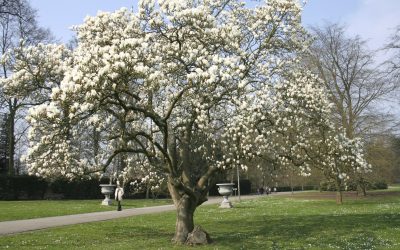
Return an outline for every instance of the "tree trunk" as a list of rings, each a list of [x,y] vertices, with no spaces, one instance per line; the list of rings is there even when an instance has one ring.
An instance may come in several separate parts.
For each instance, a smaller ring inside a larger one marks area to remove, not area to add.
[[[340,190],[336,192],[336,203],[339,205],[343,204],[343,194],[341,190]]]
[[[145,198],[148,199],[150,198],[150,187],[151,189],[150,185],[147,185],[146,188],[146,194]]]
[[[340,205],[341,204],[343,204],[343,193],[341,189],[340,181],[336,180],[335,182],[336,190],[336,203]]]
[[[366,186],[364,185],[362,185],[362,190],[364,198],[366,196],[367,196],[366,190]]]
[[[290,180],[289,178],[290,184],[291,192],[292,196],[294,193],[294,189],[292,181],[292,175],[290,172]]]
[[[365,197],[367,195],[366,190],[366,188],[364,184],[362,183],[358,183],[357,188],[357,195],[360,196],[361,196],[361,195]]]
[[[10,111],[8,119],[8,132],[7,130],[8,136],[8,141],[7,145],[8,149],[7,148],[8,154],[8,173],[10,176],[15,174],[14,164],[15,144],[15,134],[14,136],[15,128],[15,117],[16,111],[14,107],[16,105],[15,101],[14,101],[10,99],[8,105],[9,103],[9,109]]]
[[[184,244],[186,241],[189,233],[193,231],[194,227],[194,212],[196,208],[195,200],[191,199],[188,195],[183,195],[181,199],[180,199],[176,208],[177,209],[177,213],[176,226],[175,235],[172,241],[177,244]]]
[[[367,195],[366,191],[366,187],[365,182],[362,176],[359,176],[357,183],[357,195],[363,194],[361,195],[365,197]]]
[[[168,151],[171,161],[171,169],[173,170],[168,177],[168,188],[177,212],[175,234],[172,240],[175,244],[190,244],[192,243],[187,241],[190,233],[195,229],[194,224],[194,212],[198,206],[207,200],[206,194],[209,191],[203,187],[208,179],[203,176],[203,178],[198,179],[193,171],[191,153],[190,147],[192,126],[194,124],[188,124],[181,138],[179,148],[174,134],[175,133],[170,133],[170,138],[168,141]],[[177,154],[178,150],[179,149],[179,158]],[[178,167],[178,158],[180,162]],[[208,243],[208,239],[207,242],[201,243],[202,244]]]
[[[188,235],[193,231],[194,227],[194,213],[197,207],[203,202],[207,200],[205,196],[202,195],[202,193],[191,193],[191,195],[185,192],[184,188],[180,186],[175,186],[171,177],[169,177],[168,186],[170,193],[175,205],[177,214],[176,221],[175,234],[172,240],[173,243],[178,244],[185,244],[187,241]]]

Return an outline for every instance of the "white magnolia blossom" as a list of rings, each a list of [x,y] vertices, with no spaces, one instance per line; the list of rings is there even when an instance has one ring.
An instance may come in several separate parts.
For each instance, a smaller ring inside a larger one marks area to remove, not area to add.
[[[158,193],[162,191],[162,187],[166,185],[167,179],[165,174],[159,171],[155,166],[150,164],[146,161],[140,163],[135,165],[131,171],[132,176],[128,177],[128,173],[125,178],[131,179],[136,177],[136,179],[130,182],[130,184],[136,192],[145,192],[150,191],[154,194]],[[142,178],[137,178],[140,177]]]
[[[332,105],[328,101],[327,91],[316,77],[305,71],[299,71],[294,64],[290,73],[286,73],[279,79],[275,79],[261,89],[246,96],[241,96],[240,104],[234,116],[230,117],[224,133],[228,155],[220,164],[225,167],[234,164],[242,166],[241,163],[254,158],[268,156],[284,167],[295,167],[299,173],[305,176],[309,175],[312,167],[322,170],[327,177],[345,182],[355,171],[360,173],[370,171],[370,166],[365,160],[363,152],[363,146],[359,139],[349,139],[336,128],[332,120]]]
[[[63,45],[53,45],[37,44],[39,45],[17,48],[4,54],[2,59],[5,64],[9,64],[13,74],[8,78],[1,78],[0,82],[6,95],[21,99],[28,98],[33,99],[32,102],[39,103],[48,100],[48,99],[52,89],[58,87],[62,80],[65,71],[71,62],[70,51]],[[46,81],[41,80],[46,78]]]
[[[163,119],[168,119],[171,134],[184,133],[188,123],[198,128],[196,133],[205,135],[208,146],[202,145],[191,149],[192,153],[203,154],[210,166],[225,167],[235,163],[247,168],[241,160],[265,154],[272,155],[284,165],[295,164],[303,175],[309,174],[315,147],[321,144],[328,145],[323,153],[333,156],[319,161],[319,165],[336,167],[343,164],[331,164],[338,159],[342,162],[354,161],[355,169],[362,171],[368,167],[362,163],[363,153],[334,156],[344,150],[342,144],[352,144],[345,139],[337,140],[330,118],[330,105],[324,89],[320,87],[317,79],[297,67],[300,59],[295,51],[303,52],[308,46],[299,22],[301,7],[296,1],[281,1],[275,0],[254,9],[245,9],[242,3],[232,1],[231,6],[235,11],[221,10],[217,17],[214,11],[223,5],[224,1],[207,1],[195,3],[188,1],[160,1],[157,9],[154,1],[140,1],[137,15],[124,8],[113,13],[101,12],[95,17],[87,17],[84,24],[77,26],[78,47],[72,52],[59,45],[41,45],[20,50],[14,68],[15,73],[11,78],[2,80],[6,91],[25,95],[20,89],[27,91],[47,89],[47,98],[52,100],[35,107],[29,113],[28,120],[32,126],[30,133],[31,146],[27,158],[32,173],[46,176],[57,173],[71,177],[103,170],[103,166],[109,164],[111,158],[121,151],[145,154],[150,157],[167,156],[160,146],[165,136],[159,129],[155,134],[151,130],[160,126]],[[87,133],[81,133],[83,128],[95,131],[98,145],[96,155],[85,151],[94,148],[84,144]],[[216,159],[215,150],[220,142],[227,147],[226,154],[223,159]],[[215,136],[221,133],[216,128],[226,119],[222,141]],[[146,144],[152,144],[151,151],[137,144],[141,141]],[[41,88],[36,88],[38,76],[44,79]],[[360,153],[362,147],[357,143],[353,143],[354,150]],[[321,142],[321,132],[330,134]],[[342,176],[343,169],[336,174]],[[321,131],[325,127],[329,132]]]

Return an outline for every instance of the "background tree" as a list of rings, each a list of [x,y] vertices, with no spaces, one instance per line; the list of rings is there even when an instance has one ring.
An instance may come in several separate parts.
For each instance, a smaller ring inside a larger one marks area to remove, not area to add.
[[[396,159],[394,163],[393,175],[395,179],[394,182],[400,182],[400,139],[398,136],[394,136],[392,139],[392,148]]]
[[[400,71],[400,25],[398,26],[397,26],[394,32],[390,38],[389,39],[389,43],[383,48],[391,54],[390,58],[386,61],[386,65],[388,65],[388,69],[389,71],[397,82],[398,85],[399,83]]]
[[[135,180],[129,183],[133,188],[137,192],[145,192],[146,199],[150,199],[150,192],[154,200],[158,194],[167,189],[166,181],[167,177],[164,172],[160,171],[160,169],[148,163],[147,159],[145,158],[140,161],[138,161],[133,165],[131,169],[125,170],[127,174],[125,177],[130,179],[135,178]],[[128,177],[130,173],[130,178]]]
[[[21,5],[21,1],[17,0],[1,0],[0,3],[0,15],[3,16],[9,16],[7,15],[19,17],[21,16],[21,14],[19,10],[20,9],[19,6]]]
[[[15,48],[37,44],[41,42],[48,42],[53,40],[49,30],[39,27],[36,20],[37,16],[36,11],[32,9],[27,1],[23,0],[3,0],[0,4],[0,30],[1,28],[0,52],[3,57],[7,52]],[[2,88],[0,95],[2,111],[8,115],[8,123],[7,135],[8,141],[7,145],[8,149],[8,162],[9,174],[14,174],[15,168],[14,162],[15,158],[16,144],[20,143],[19,148],[27,147],[27,145],[23,146],[24,136],[26,136],[26,124],[24,118],[26,114],[23,108],[29,104],[25,100],[5,95]],[[12,63],[14,55],[9,53],[8,60],[2,60],[2,78],[8,78],[12,73]]]
[[[365,42],[358,37],[351,38],[346,36],[345,28],[337,24],[326,24],[324,27],[312,27],[312,34],[315,40],[311,46],[307,63],[311,70],[319,76],[330,93],[332,103],[334,104],[335,114],[338,127],[344,127],[346,136],[351,139],[360,137],[366,140],[374,134],[381,134],[385,132],[385,126],[382,126],[390,115],[378,112],[377,108],[381,100],[394,90],[395,87],[392,81],[388,80],[386,73],[380,69],[374,61],[374,53],[366,48]],[[358,179],[358,183],[365,195],[365,181],[363,176],[354,172]]]
[[[227,151],[233,153],[227,154],[226,163],[243,164],[243,159],[248,159],[262,157],[270,157],[279,163],[279,172],[294,175],[309,175],[312,168],[320,169],[328,179],[335,183],[337,190],[337,203],[342,204],[342,191],[341,187],[349,178],[353,170],[362,173],[369,171],[369,166],[364,159],[362,145],[358,139],[351,139],[337,129],[332,120],[331,105],[325,87],[321,84],[319,79],[303,68],[291,65],[290,70],[281,73],[278,82],[273,82],[279,78],[271,79],[270,85],[266,83],[262,89],[248,96],[242,95],[242,103],[253,103],[257,105],[241,105],[236,115],[231,118],[227,127]]]
[[[7,121],[8,119],[7,114],[2,114],[0,118],[0,174],[7,174],[8,172],[8,165],[7,167],[8,160],[7,162],[8,158],[7,149],[8,149],[7,144],[8,140],[7,135]]]
[[[398,138],[392,135],[380,135],[382,136],[377,136],[366,145],[367,149],[367,158],[372,167],[373,171],[368,174],[368,179],[372,181],[372,185],[375,183],[383,182],[394,183],[398,182],[400,176],[399,173],[400,166],[399,165],[399,161],[400,157],[399,150]]]
[[[39,44],[36,46],[17,47],[3,55],[3,63],[7,66],[7,70],[13,72],[10,77],[2,77],[0,81],[4,97],[9,105],[5,112],[9,112],[8,117],[12,114],[8,121],[8,134],[13,136],[13,147],[8,146],[8,152],[15,152],[9,156],[15,155],[16,142],[20,142],[18,149],[28,148],[28,145],[22,143],[27,135],[27,125],[25,121],[26,112],[29,107],[41,104],[49,101],[52,88],[60,84],[61,79],[57,77],[62,71],[61,66],[67,56],[68,52],[62,45],[58,46]],[[8,167],[14,171],[16,166],[12,165],[14,167]],[[11,141],[9,137],[8,145]],[[11,133],[11,127],[14,133]]]

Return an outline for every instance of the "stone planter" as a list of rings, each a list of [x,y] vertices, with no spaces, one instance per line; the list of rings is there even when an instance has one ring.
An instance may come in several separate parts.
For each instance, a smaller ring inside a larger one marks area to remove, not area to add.
[[[101,189],[101,193],[105,195],[105,199],[103,200],[101,204],[103,205],[107,205],[108,206],[112,204],[112,199],[110,199],[110,195],[114,192],[115,185],[109,184],[100,184]]]
[[[228,197],[232,194],[233,190],[234,183],[219,183],[221,184],[217,184],[219,193],[223,196],[223,200],[221,203],[220,208],[231,208],[233,207],[231,203],[228,199]]]

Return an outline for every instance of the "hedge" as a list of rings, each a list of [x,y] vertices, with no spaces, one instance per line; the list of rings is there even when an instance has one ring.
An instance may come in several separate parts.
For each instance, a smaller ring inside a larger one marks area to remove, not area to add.
[[[59,199],[63,198],[68,199],[98,199],[104,197],[101,193],[99,186],[100,182],[97,180],[77,180],[71,182],[65,179],[57,179],[51,182],[35,176],[23,175],[19,175],[17,176],[0,176],[0,200],[26,200],[49,199]]]
[[[294,187],[286,186],[278,186],[277,188],[277,192],[283,192],[300,191],[311,190],[315,190],[318,189],[314,186],[292,186]],[[272,186],[271,190],[272,192],[274,188]],[[292,189],[293,187],[293,191]]]
[[[366,182],[366,189],[369,190],[375,190],[388,189],[388,184],[384,181],[376,181],[372,182]],[[332,182],[324,181],[320,183],[320,190],[323,191],[336,191],[336,188],[334,183]],[[357,183],[353,182],[349,182],[346,186],[342,186],[341,188],[342,190],[351,191],[357,191]]]
[[[48,183],[43,179],[37,177],[35,176],[22,175],[18,176],[0,176],[0,200],[7,200],[30,199],[43,199],[45,194],[48,187]]]
[[[82,180],[70,181],[66,179],[57,179],[49,184],[49,191],[55,194],[60,194],[66,199],[96,199],[104,197],[101,193],[101,189],[99,188],[100,182],[99,180],[93,180],[95,179],[87,180]]]
[[[109,183],[109,179],[105,178],[101,179],[100,181],[95,179],[87,180],[78,180],[70,181],[64,178],[60,178],[50,181],[34,176],[25,175],[13,176],[0,175],[0,200],[27,200],[50,199],[101,199],[105,197],[101,192],[99,185]],[[127,183],[124,188],[125,190],[124,198],[145,198],[145,192],[137,193],[133,192],[132,187]],[[166,198],[167,194],[159,194],[157,198]]]

